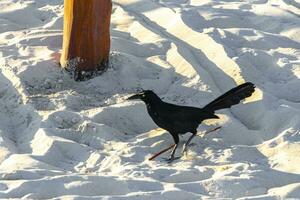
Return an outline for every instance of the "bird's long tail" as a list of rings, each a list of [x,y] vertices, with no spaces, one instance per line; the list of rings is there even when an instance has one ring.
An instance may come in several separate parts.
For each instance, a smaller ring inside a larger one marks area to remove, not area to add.
[[[237,104],[242,100],[248,97],[250,97],[255,90],[255,86],[254,84],[250,82],[246,82],[246,83],[240,85],[230,90],[213,101],[204,107],[204,109],[210,111],[210,112],[214,112],[214,111],[226,108],[230,108],[232,106]]]

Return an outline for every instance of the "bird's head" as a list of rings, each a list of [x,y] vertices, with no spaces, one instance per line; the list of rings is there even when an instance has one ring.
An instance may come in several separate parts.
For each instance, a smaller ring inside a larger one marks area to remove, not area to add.
[[[153,91],[149,90],[145,90],[141,92],[129,97],[128,100],[141,100],[145,102],[149,102],[153,100],[159,99],[159,98]]]

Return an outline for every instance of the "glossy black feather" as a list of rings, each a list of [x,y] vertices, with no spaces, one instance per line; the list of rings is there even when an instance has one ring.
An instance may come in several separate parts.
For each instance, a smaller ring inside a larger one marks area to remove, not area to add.
[[[230,90],[213,101],[205,106],[203,109],[208,110],[206,111],[214,112],[214,111],[226,108],[230,108],[230,107],[239,103],[240,103],[240,101],[248,97],[250,97],[255,90],[255,87],[253,83],[248,82],[243,84],[242,84]]]
[[[145,102],[149,114],[155,123],[160,127],[168,131],[172,136],[176,145],[174,147],[171,154],[170,161],[174,160],[174,154],[176,150],[179,139],[179,134],[183,134],[189,132],[193,134],[189,139],[186,144],[187,146],[197,132],[197,127],[204,119],[219,118],[213,113],[217,110],[227,108],[237,104],[242,100],[252,95],[255,89],[255,87],[253,83],[248,82],[238,86],[230,90],[202,108],[191,107],[187,106],[181,106],[169,103],[163,101],[152,91],[148,90],[132,96],[127,99],[131,100],[135,99],[139,99]]]

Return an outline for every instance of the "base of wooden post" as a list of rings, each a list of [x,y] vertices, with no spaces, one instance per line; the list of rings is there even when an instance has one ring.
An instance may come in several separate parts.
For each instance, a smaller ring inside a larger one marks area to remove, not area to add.
[[[82,69],[77,67],[81,65],[80,59],[73,59],[69,61],[64,63],[64,65],[63,66],[60,62],[61,67],[63,68],[72,75],[75,81],[82,81],[90,79],[97,75],[99,75],[105,72],[109,66],[109,59],[106,59],[102,61],[102,62],[95,66],[94,70],[85,71],[83,70],[79,70]],[[84,63],[83,61],[82,63]]]
[[[64,22],[63,43],[63,47],[60,60],[60,65],[68,71],[74,73],[74,78],[78,81],[83,80],[91,74],[102,72],[106,70],[108,63],[110,48],[110,21],[112,9],[112,4],[111,0],[64,0]]]

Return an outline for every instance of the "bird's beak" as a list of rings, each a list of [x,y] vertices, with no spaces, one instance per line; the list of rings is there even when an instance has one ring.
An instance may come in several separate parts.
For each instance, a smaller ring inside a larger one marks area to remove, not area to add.
[[[134,94],[136,95],[131,96],[128,98],[126,99],[128,100],[132,100],[141,99],[141,95],[139,94]]]

